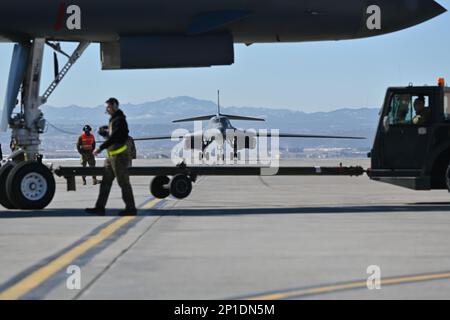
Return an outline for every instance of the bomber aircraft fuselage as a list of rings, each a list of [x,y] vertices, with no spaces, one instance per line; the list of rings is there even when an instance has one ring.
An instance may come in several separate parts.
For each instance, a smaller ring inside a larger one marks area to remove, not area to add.
[[[101,0],[48,0],[44,1],[28,0],[0,1],[0,36],[3,41],[15,41],[25,38],[47,38],[56,40],[106,42],[118,40],[121,36],[138,35],[195,35],[207,33],[230,32],[235,42],[244,43],[275,42],[291,42],[348,39],[364,37],[391,32],[415,25],[443,13],[446,10],[433,0],[265,0]],[[380,25],[376,24],[379,15]]]

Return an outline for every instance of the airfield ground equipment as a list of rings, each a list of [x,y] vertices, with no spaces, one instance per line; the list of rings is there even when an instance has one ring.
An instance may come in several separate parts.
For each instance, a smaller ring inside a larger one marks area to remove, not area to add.
[[[176,198],[183,199],[189,196],[192,190],[193,184],[199,176],[263,176],[266,169],[269,173],[272,168],[257,166],[194,166],[190,167],[183,164],[176,166],[162,166],[140,167],[133,167],[129,169],[130,176],[154,176],[150,186],[150,190],[153,196],[157,198],[165,198],[171,195]],[[281,167],[272,175],[279,176],[357,176],[363,175],[365,171],[362,167],[346,167],[342,166],[332,167]],[[60,167],[55,170],[55,174],[66,179],[67,183],[68,191],[75,191],[75,177],[87,175],[87,176],[102,175],[104,169],[99,167],[95,168],[67,167]]]
[[[450,189],[450,88],[445,86],[445,79],[439,78],[437,86],[420,86],[394,87],[387,90],[372,151],[369,156],[371,157],[371,167],[367,173],[372,180],[384,182],[416,190]],[[418,99],[424,101],[424,107],[418,116],[415,110],[415,103]]]

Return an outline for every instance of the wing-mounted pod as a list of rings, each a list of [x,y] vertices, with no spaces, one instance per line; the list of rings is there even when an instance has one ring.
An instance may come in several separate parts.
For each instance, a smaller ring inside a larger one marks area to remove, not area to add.
[[[116,42],[101,43],[101,49],[102,69],[106,70],[111,69],[142,69],[165,68],[200,67],[210,67],[216,65],[230,65],[234,63],[234,53],[233,38],[231,34],[227,33],[220,33],[216,34],[194,35],[155,35],[133,36],[123,36]]]

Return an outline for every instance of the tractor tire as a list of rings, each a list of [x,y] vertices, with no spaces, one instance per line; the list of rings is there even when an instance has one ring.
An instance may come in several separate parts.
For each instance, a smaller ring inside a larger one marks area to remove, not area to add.
[[[151,194],[156,198],[159,199],[163,199],[167,198],[170,194],[170,191],[168,187],[170,182],[170,181],[169,177],[165,176],[156,176],[152,181],[150,187]]]
[[[174,197],[178,199],[182,199],[187,198],[190,194],[192,190],[192,183],[191,179],[187,176],[183,174],[179,174],[175,176],[174,176],[170,182],[170,194]]]

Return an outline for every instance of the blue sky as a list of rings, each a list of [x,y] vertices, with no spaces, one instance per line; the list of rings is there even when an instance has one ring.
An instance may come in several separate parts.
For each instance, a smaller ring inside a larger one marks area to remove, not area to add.
[[[215,100],[218,87],[222,92],[222,104],[228,106],[251,106],[294,109],[308,112],[332,110],[343,107],[377,107],[381,105],[386,87],[395,85],[420,84],[433,84],[440,75],[450,80],[450,12],[416,27],[380,37],[349,41],[285,44],[271,44],[247,46],[236,45],[236,62],[233,66],[193,69],[119,71],[100,71],[99,46],[92,45],[49,100],[49,105],[62,106],[74,104],[84,106],[97,106],[110,96],[116,96],[123,102],[137,103],[183,95],[191,96],[202,99]],[[11,44],[0,44],[0,103],[3,101],[12,48]],[[43,88],[50,82],[53,72],[51,52],[47,50]],[[440,1],[445,7],[449,8],[448,2]]]

